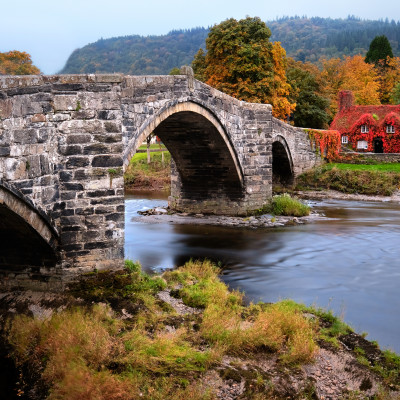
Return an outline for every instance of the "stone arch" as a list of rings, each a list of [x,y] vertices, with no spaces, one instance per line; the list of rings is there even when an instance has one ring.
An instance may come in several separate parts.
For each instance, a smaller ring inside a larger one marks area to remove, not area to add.
[[[225,129],[217,117],[205,107],[193,101],[174,102],[164,107],[156,114],[142,125],[124,153],[124,165],[128,164],[130,159],[135,153],[137,145],[143,142],[148,135],[153,132],[157,134],[169,150],[174,161],[178,172],[183,195],[198,199],[205,198],[210,198],[210,192],[222,192],[230,198],[237,198],[242,195],[244,178],[242,169],[235,149]]]
[[[288,145],[284,137],[280,135],[278,135],[273,138],[272,149],[272,166],[273,182],[279,182],[284,184],[288,184],[292,183],[294,175],[293,162],[290,150]]]
[[[15,189],[4,183],[0,182],[0,269],[12,269],[25,268],[26,266],[35,267],[52,267],[56,265],[58,256],[58,248],[59,238],[56,230],[40,211],[39,211]]]

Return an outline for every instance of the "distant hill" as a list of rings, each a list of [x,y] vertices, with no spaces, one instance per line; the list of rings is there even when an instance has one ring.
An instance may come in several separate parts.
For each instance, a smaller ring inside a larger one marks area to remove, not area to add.
[[[208,28],[195,28],[188,30],[173,30],[166,35],[145,37],[137,35],[112,38],[99,40],[74,51],[69,58],[65,66],[59,73],[111,73],[116,72],[135,75],[141,75],[168,74],[172,68],[190,64],[195,54],[200,47],[205,48],[205,40],[208,34]],[[339,57],[344,55],[365,54],[368,49],[370,43],[375,36],[384,34],[388,37],[395,55],[400,56],[400,22],[385,20],[373,21],[350,17],[343,19],[292,17],[285,17],[267,23],[272,33],[271,40],[281,42],[288,55],[298,60],[316,62],[322,55],[328,58]]]
[[[194,55],[201,47],[205,47],[205,40],[208,34],[208,28],[195,28],[188,30],[175,30],[161,36],[149,36],[145,37],[137,35],[104,39],[99,40],[74,51],[68,59],[65,66],[59,73],[111,73],[116,72],[134,75],[145,75],[168,74],[172,68],[191,64]]]
[[[324,56],[327,58],[340,57],[344,55],[353,55],[360,54],[365,55],[373,38],[378,35],[386,35],[391,43],[394,55],[400,56],[400,22],[390,21],[381,21],[362,20],[351,16],[346,19],[336,19],[313,17],[315,18],[293,17],[287,17],[273,21],[267,22],[272,34],[271,40],[281,42],[288,55],[299,61],[306,61],[315,62],[320,58]]]

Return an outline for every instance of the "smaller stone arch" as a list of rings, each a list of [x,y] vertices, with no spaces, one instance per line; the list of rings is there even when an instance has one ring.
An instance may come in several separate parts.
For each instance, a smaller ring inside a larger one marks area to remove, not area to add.
[[[58,250],[59,238],[58,233],[48,220],[27,200],[17,191],[6,184],[0,182],[0,269],[13,270],[17,270],[28,267],[54,267],[58,259]]]
[[[289,147],[284,137],[280,135],[278,135],[273,138],[272,149],[272,165],[273,183],[281,183],[287,185],[293,183],[294,173],[293,161]]]

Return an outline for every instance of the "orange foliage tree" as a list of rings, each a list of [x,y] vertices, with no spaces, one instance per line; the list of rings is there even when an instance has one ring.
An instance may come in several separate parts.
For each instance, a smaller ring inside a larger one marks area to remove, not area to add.
[[[40,74],[40,70],[32,64],[31,56],[27,52],[11,51],[6,53],[0,53],[0,75],[31,75]]]
[[[245,101],[272,104],[274,116],[285,120],[296,105],[291,103],[287,99],[289,92],[290,86],[287,82],[285,73],[286,63],[286,53],[279,43],[272,44],[269,40],[271,33],[268,27],[257,17],[248,17],[238,21],[232,18],[212,27],[206,40],[206,55],[201,48],[192,63],[196,78],[204,81],[208,84],[232,96]]]
[[[322,70],[320,76],[320,84],[322,92],[325,97],[329,99],[330,103],[328,112],[330,119],[333,119],[338,111],[338,105],[337,98],[339,91],[340,91],[344,81],[344,77],[345,73],[343,65],[343,61],[339,58],[333,58],[328,60],[326,59],[321,59],[320,62],[322,66]]]
[[[380,105],[378,76],[373,65],[366,63],[361,55],[357,55],[352,57],[346,57],[344,61],[344,79],[340,90],[352,90],[357,104],[362,105]]]
[[[345,57],[343,60],[338,58],[327,60],[323,59],[319,61],[322,63],[321,80],[325,96],[331,100],[330,113],[332,119],[338,110],[338,104],[337,99],[338,93],[342,90],[351,90],[354,95],[356,104],[361,105],[376,105],[381,104],[380,97],[380,92],[379,77],[374,66],[365,62],[361,55],[357,55],[352,57]]]

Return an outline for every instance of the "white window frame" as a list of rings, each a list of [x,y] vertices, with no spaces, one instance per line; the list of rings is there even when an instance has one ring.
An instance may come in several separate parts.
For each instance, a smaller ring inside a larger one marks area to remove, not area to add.
[[[342,135],[341,138],[341,143],[344,144],[348,144],[348,136],[346,135]]]
[[[366,150],[368,149],[368,142],[364,140],[360,140],[362,141],[357,141],[357,149],[361,149]]]
[[[361,125],[361,133],[369,133],[369,126],[367,125]]]
[[[386,128],[386,133],[395,133],[395,127],[392,125],[387,125]]]

